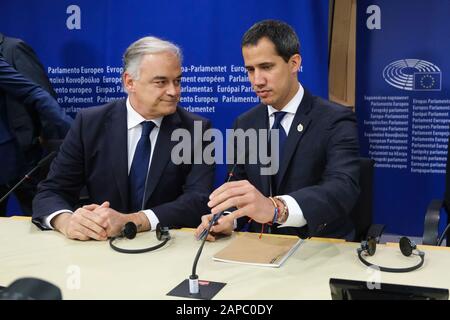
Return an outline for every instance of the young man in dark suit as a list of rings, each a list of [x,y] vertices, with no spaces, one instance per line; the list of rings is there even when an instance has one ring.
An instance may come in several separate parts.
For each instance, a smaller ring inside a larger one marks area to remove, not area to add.
[[[213,215],[233,207],[238,208],[227,216],[223,216],[213,228],[208,240],[215,240],[215,234],[230,234],[237,224],[237,230],[291,234],[301,237],[318,236],[352,239],[354,230],[349,214],[356,202],[359,192],[359,148],[355,115],[351,110],[314,96],[299,83],[297,76],[301,63],[298,38],[294,30],[284,22],[267,20],[255,24],[245,34],[242,41],[242,51],[246,69],[253,88],[262,103],[237,118],[235,122],[235,129],[278,130],[280,167],[277,172],[270,176],[261,174],[263,165],[259,162],[255,165],[249,162],[249,151],[246,152],[245,164],[237,165],[234,174],[235,181],[225,183],[210,195],[209,207],[212,213],[202,217],[202,223],[197,230],[197,236],[207,227]]]
[[[191,227],[199,225],[201,215],[208,210],[206,203],[213,186],[214,167],[203,164],[186,163],[175,164],[171,157],[172,150],[176,143],[170,138],[175,130],[182,129],[194,136],[194,122],[205,130],[211,125],[206,119],[188,112],[178,106],[181,90],[181,50],[172,43],[153,37],[145,37],[133,43],[124,54],[123,85],[128,94],[128,98],[112,102],[102,106],[90,108],[79,112],[50,169],[49,177],[39,185],[38,193],[33,202],[33,222],[43,229],[56,229],[71,239],[87,240],[91,239],[102,240],[118,235],[125,224],[131,220],[137,225],[138,231],[155,230],[158,224],[169,227]],[[92,204],[76,209],[80,190],[85,184]],[[191,158],[198,145],[202,146],[201,137],[194,138]]]

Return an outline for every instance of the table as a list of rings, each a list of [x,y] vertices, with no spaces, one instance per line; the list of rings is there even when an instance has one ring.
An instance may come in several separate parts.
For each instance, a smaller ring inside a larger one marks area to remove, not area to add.
[[[194,258],[200,243],[194,238],[192,229],[171,230],[172,238],[167,245],[156,251],[135,255],[118,253],[112,250],[107,241],[78,241],[66,239],[62,234],[54,231],[41,231],[31,223],[29,219],[7,218],[0,218],[0,285],[6,286],[16,279],[23,277],[38,277],[59,286],[65,299],[179,299],[165,295],[190,275]],[[273,268],[218,262],[212,260],[212,256],[228,244],[234,236],[210,243],[206,243],[197,268],[197,273],[201,279],[226,283],[225,287],[213,299],[231,299],[235,300],[248,299],[331,299],[329,284],[329,278],[348,279],[444,288],[450,288],[450,274],[447,269],[450,264],[450,251],[446,248],[440,247],[420,246],[426,253],[424,266],[418,270],[408,273],[375,273],[360,262],[356,254],[359,244],[328,239],[306,239],[281,268]],[[404,257],[396,244],[378,245],[376,255],[369,258],[373,263],[394,267],[404,267],[414,265],[419,258]],[[139,233],[134,240],[124,240],[117,245],[130,248],[146,247],[158,243],[154,232]]]

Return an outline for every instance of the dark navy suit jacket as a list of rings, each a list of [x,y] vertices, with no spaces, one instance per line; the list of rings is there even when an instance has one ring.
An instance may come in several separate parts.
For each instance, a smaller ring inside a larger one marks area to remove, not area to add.
[[[65,114],[56,101],[49,93],[36,84],[25,78],[0,56],[0,147],[2,151],[2,167],[0,170],[0,185],[6,183],[20,174],[20,162],[25,160],[19,150],[19,145],[21,145],[21,137],[27,136],[28,127],[18,125],[16,128],[11,121],[11,105],[7,104],[10,99],[14,99],[16,108],[24,109],[23,112],[27,112],[24,108],[37,112],[43,118],[52,123],[62,137],[68,132],[72,119]],[[21,119],[15,119],[20,123]]]
[[[45,140],[54,139],[63,139],[66,133],[61,135],[58,126],[54,124],[36,110],[31,108],[27,108],[24,104],[13,96],[6,95],[5,104],[8,111],[8,120],[10,128],[14,135],[22,150],[26,152],[37,144],[37,138],[41,135]],[[39,60],[38,56],[30,46],[22,40],[17,38],[7,37],[0,33],[0,53],[10,65],[26,78],[38,85],[56,99],[57,96],[48,78],[45,68]]]
[[[284,149],[279,171],[280,178],[276,187],[277,195],[290,195],[297,201],[307,222],[306,226],[298,228],[288,227],[272,228],[273,233],[293,234],[302,237],[315,236],[343,238],[353,231],[353,225],[350,219],[349,215],[357,200],[359,193],[359,147],[355,114],[347,108],[314,96],[312,96],[306,89],[304,96],[293,120]],[[238,165],[235,175],[236,179],[246,179],[265,195],[270,196],[271,177],[260,175],[261,164]],[[269,123],[267,105],[260,104],[237,118],[235,122],[235,128],[250,129],[268,129]],[[261,225],[251,222],[250,231],[261,232]],[[242,227],[248,218],[244,218],[239,221],[238,226]],[[302,130],[298,130],[299,123],[303,126]]]
[[[41,218],[59,210],[66,209],[75,210],[81,188],[86,185],[90,198],[90,202],[100,204],[105,201],[110,201],[111,208],[123,213],[129,213],[127,137],[127,117],[126,100],[122,99],[99,107],[93,107],[79,112],[56,157],[51,166],[49,175],[38,187],[38,193],[33,202],[33,222],[42,227]],[[194,137],[194,121],[199,121],[205,131],[210,125],[208,120],[190,113],[179,107],[175,113],[164,117],[162,122],[153,153],[146,191],[145,208],[153,210],[163,226],[174,227],[197,227],[201,220],[201,216],[209,211],[206,204],[211,191],[214,175],[214,166],[202,164],[185,164],[175,165],[171,160],[171,151],[178,141],[171,141],[171,133],[178,128],[185,128]],[[191,143],[201,143],[201,136]],[[193,145],[191,156],[192,161],[194,149]]]

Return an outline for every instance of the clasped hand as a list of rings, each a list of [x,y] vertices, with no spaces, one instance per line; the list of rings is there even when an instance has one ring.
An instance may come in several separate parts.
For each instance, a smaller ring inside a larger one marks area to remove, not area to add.
[[[55,218],[55,227],[63,233],[67,237],[71,239],[86,240],[92,239],[99,240],[107,240],[109,237],[116,236],[120,233],[123,226],[126,223],[124,215],[109,207],[110,205],[108,201],[106,201],[100,205],[94,204],[86,205],[78,209],[72,214],[65,213]]]

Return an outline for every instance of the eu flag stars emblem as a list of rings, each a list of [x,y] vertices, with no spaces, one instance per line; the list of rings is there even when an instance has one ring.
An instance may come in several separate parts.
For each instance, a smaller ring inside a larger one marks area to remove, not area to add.
[[[441,90],[441,73],[439,72],[417,72],[415,73],[414,74],[414,90],[418,91],[425,90],[423,91]]]

